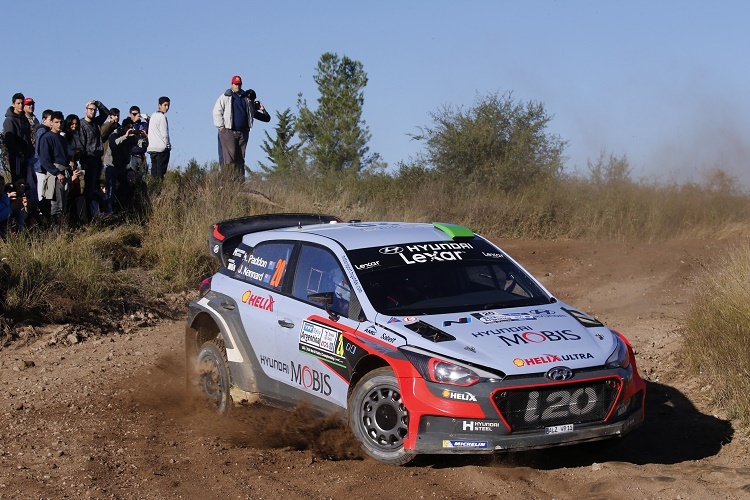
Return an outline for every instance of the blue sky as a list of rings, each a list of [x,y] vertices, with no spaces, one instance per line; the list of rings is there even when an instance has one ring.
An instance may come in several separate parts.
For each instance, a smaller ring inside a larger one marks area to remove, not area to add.
[[[177,1],[67,2],[2,0],[0,11],[5,62],[0,81],[0,101],[9,107],[12,94],[19,91],[36,99],[38,115],[47,107],[82,116],[85,102],[94,98],[124,111],[134,103],[150,115],[162,94],[172,99],[169,117],[173,147],[172,165],[216,160],[216,132],[211,119],[212,106],[236,73],[242,76],[246,88],[253,88],[274,117],[270,124],[257,124],[248,147],[248,163],[257,169],[264,129],[273,134],[276,110],[295,109],[299,91],[313,107],[318,93],[312,78],[320,55],[329,51],[361,61],[368,76],[363,114],[372,135],[370,147],[392,167],[418,153],[422,146],[407,135],[430,123],[429,114],[447,105],[470,107],[481,94],[512,91],[516,99],[541,101],[554,117],[548,129],[569,142],[567,169],[585,170],[587,159],[595,159],[603,149],[618,156],[627,155],[636,176],[700,181],[704,170],[719,166],[750,186],[750,71],[748,63],[750,3],[738,1],[709,2],[685,1],[430,1],[394,2],[310,1],[240,2]]]

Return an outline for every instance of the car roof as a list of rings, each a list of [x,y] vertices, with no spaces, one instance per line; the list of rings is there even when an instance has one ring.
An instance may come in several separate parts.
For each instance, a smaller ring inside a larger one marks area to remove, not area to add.
[[[335,223],[286,228],[276,230],[282,232],[300,232],[312,234],[332,239],[338,242],[347,250],[354,250],[363,248],[425,242],[446,241],[453,241],[453,237],[449,233],[452,228],[460,228],[469,231],[459,226],[423,223],[389,222],[355,222],[353,223]]]

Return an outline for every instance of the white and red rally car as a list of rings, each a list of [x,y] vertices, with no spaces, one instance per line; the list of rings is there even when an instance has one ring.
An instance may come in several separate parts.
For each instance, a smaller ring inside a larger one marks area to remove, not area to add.
[[[477,453],[553,446],[623,436],[644,421],[645,384],[637,372],[633,351],[627,339],[590,316],[559,301],[505,252],[465,227],[446,223],[359,222],[342,223],[334,217],[314,214],[270,214],[215,223],[209,238],[210,251],[221,260],[222,269],[202,284],[200,298],[190,303],[185,342],[193,380],[219,413],[229,411],[236,396],[288,407],[304,404],[326,414],[338,413],[347,418],[352,431],[367,454],[385,463],[404,464],[419,453]]]

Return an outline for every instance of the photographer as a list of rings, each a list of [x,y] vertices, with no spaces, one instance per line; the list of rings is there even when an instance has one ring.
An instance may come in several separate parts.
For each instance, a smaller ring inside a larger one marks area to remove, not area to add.
[[[242,80],[240,76],[234,76],[231,81],[231,88],[226,90],[217,100],[213,110],[214,125],[219,129],[219,137],[222,147],[223,164],[228,165],[234,165],[240,176],[245,176],[245,154],[248,138],[255,118],[263,122],[270,122],[270,116],[261,102],[255,100],[256,96],[254,90],[242,91]]]
[[[107,185],[107,190],[106,195],[111,198],[114,194],[118,185],[124,181],[127,167],[130,164],[133,147],[136,147],[141,133],[134,129],[134,121],[130,118],[126,118],[118,129],[109,136],[109,146],[105,155],[104,162],[107,166],[105,169],[105,177]]]

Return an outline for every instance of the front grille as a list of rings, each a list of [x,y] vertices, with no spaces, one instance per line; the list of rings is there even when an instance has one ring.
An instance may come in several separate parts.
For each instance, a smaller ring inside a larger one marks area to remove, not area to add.
[[[564,424],[576,424],[603,421],[609,413],[617,397],[621,383],[616,379],[609,379],[571,384],[557,384],[532,389],[524,388],[497,391],[493,396],[494,403],[513,431],[529,430]]]

